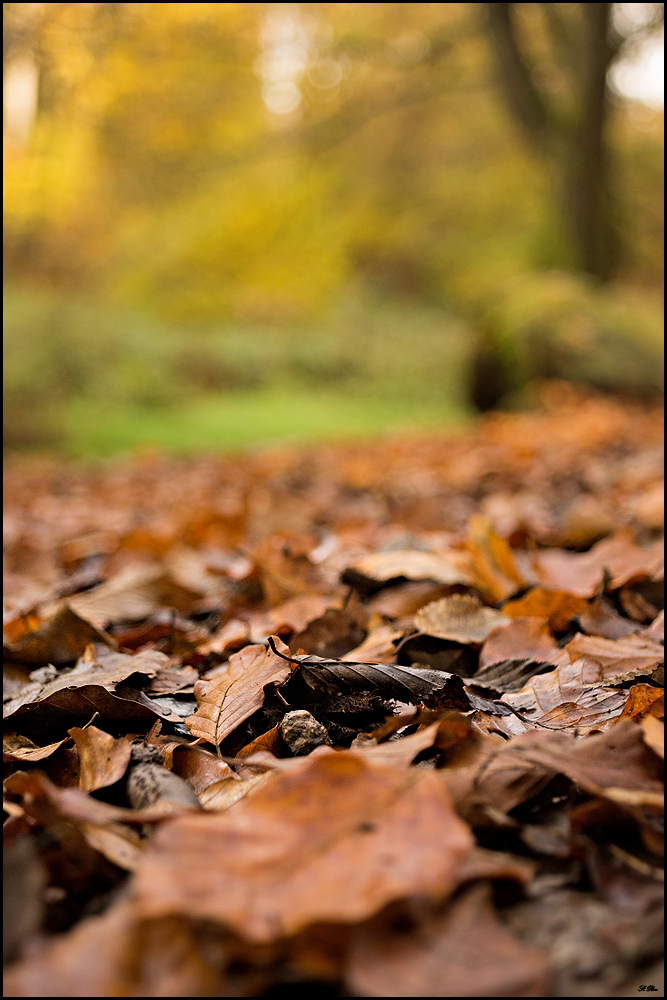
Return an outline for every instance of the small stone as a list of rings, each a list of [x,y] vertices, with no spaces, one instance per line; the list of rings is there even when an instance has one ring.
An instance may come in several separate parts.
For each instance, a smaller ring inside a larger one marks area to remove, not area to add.
[[[323,745],[332,745],[326,728],[307,711],[303,710],[298,710],[287,713],[280,724],[280,735],[294,756],[302,756],[308,754],[317,747]]]

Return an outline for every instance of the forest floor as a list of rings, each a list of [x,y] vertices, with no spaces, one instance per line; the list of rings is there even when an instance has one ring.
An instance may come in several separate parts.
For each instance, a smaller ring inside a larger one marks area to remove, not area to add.
[[[659,408],[595,397],[555,383],[543,389],[541,411],[491,415],[458,434],[282,448],[242,455],[177,458],[148,453],[92,466],[42,459],[9,459],[5,472],[4,750],[5,996],[631,996],[643,991],[664,995],[662,952],[664,756],[663,413]]]

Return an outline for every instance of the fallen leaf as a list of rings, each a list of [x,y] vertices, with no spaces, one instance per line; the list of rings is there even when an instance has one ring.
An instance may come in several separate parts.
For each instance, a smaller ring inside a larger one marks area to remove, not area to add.
[[[645,684],[633,685],[627,693],[627,700],[621,716],[628,716],[638,721],[642,721],[645,717],[654,716],[659,719],[664,718],[664,690]]]
[[[147,916],[178,913],[220,921],[254,941],[270,941],[293,933],[313,922],[355,922],[371,915],[392,900],[417,893],[436,898],[447,895],[473,842],[467,829],[454,813],[444,786],[434,772],[412,771],[370,761],[366,756],[351,751],[335,752],[324,748],[308,757],[291,760],[289,769],[271,775],[261,787],[227,812],[177,819],[157,834],[145,851],[135,875],[134,896],[141,913]]]
[[[392,664],[366,663],[327,659],[311,655],[300,655],[289,658],[299,666],[302,674],[311,687],[334,694],[346,687],[356,690],[371,690],[376,688],[387,696],[410,700],[423,698],[445,688],[455,675],[443,671]]]
[[[72,670],[61,672],[56,679],[45,684],[30,684],[18,696],[3,707],[3,715],[6,720],[23,708],[45,701],[58,693],[90,686],[103,689],[110,692],[120,683],[133,674],[141,674],[151,678],[169,661],[166,656],[156,651],[148,650],[132,656],[109,651],[105,654],[98,652],[93,663],[83,661]]]
[[[425,605],[446,595],[448,588],[444,585],[437,584],[426,580],[424,581],[413,581],[384,589],[374,596],[368,603],[368,609],[371,614],[379,614],[386,618],[395,619],[406,617],[412,615]]]
[[[105,582],[70,599],[70,605],[78,615],[96,627],[104,628],[111,623],[125,621],[136,621],[147,618],[163,607],[171,607],[178,611],[190,611],[194,602],[202,597],[202,592],[194,591],[175,582],[160,564],[135,564],[125,568]]]
[[[380,663],[392,663],[396,656],[396,643],[403,635],[403,630],[396,628],[390,624],[381,624],[372,629],[366,638],[360,645],[343,655],[340,659],[346,661],[368,661]]]
[[[285,637],[304,630],[309,623],[319,618],[325,613],[331,602],[330,598],[320,594],[301,594],[286,601],[265,613],[256,613],[248,617],[249,631],[249,642],[254,643],[265,643],[269,635],[277,634]]]
[[[456,550],[445,553],[436,553],[419,550],[406,549],[372,553],[357,561],[352,567],[356,572],[373,580],[384,582],[394,579],[403,578],[416,581],[430,580],[447,585],[472,583],[469,558],[465,552]]]
[[[463,594],[449,596],[427,605],[417,612],[414,619],[416,628],[421,632],[428,635],[465,644],[481,644],[494,628],[509,624],[509,620],[505,614],[482,605],[478,598],[472,595]]]
[[[204,809],[211,811],[222,811],[228,809],[262,784],[269,776],[270,772],[253,775],[243,779],[235,776],[222,779],[208,786],[199,796],[200,803]]]
[[[79,756],[79,788],[86,793],[114,784],[124,775],[130,760],[132,746],[130,741],[124,738],[116,739],[93,725],[83,729],[74,727],[68,731],[75,743]]]
[[[548,590],[541,587],[533,587],[521,598],[509,601],[504,604],[502,610],[503,615],[513,618],[536,618],[547,619],[551,630],[555,632],[562,632],[568,629],[573,618],[583,612],[587,605],[585,599],[563,591]]]
[[[198,796],[211,785],[234,775],[234,773],[228,764],[203,748],[183,745],[176,745],[171,751],[169,762],[165,754],[165,765],[171,764],[170,769],[179,777],[186,781]]]
[[[367,632],[360,619],[368,617],[360,614],[358,610],[352,611],[345,609],[328,608],[323,615],[309,622],[306,628],[294,635],[289,645],[293,652],[303,652],[326,657],[338,658],[359,646],[366,638]]]
[[[288,755],[289,751],[282,738],[280,730],[280,723],[252,741],[240,749],[236,754],[237,758],[241,758],[250,756],[256,752],[265,750],[274,755],[275,757],[280,758]]]
[[[494,664],[509,660],[532,660],[538,662],[549,662],[556,664],[566,661],[568,655],[558,648],[550,632],[547,620],[539,618],[513,618],[508,624],[494,628],[489,634],[480,652],[480,666],[485,668]]]
[[[34,762],[49,758],[60,746],[69,741],[70,736],[49,745],[41,747],[36,746],[31,740],[22,735],[8,732],[3,736],[3,757],[5,761],[27,761]]]
[[[621,683],[642,675],[651,675],[660,664],[664,663],[664,648],[658,643],[639,635],[631,635],[615,641],[594,636],[578,635],[565,646],[571,661],[584,657],[600,665],[596,674],[589,674],[588,684]]]
[[[137,866],[142,849],[145,843],[136,831],[125,825],[112,823],[102,826],[97,826],[90,823],[80,822],[79,827],[89,845],[114,864],[126,871],[134,871]]]
[[[659,721],[654,715],[649,715],[641,720],[644,741],[664,760],[664,722]]]
[[[414,928],[405,930],[394,912],[379,918],[360,929],[354,937],[349,963],[349,980],[357,995],[379,997],[514,997],[547,995],[549,979],[548,959],[545,952],[520,943],[499,920],[493,907],[488,883],[470,887],[446,912],[427,919],[413,920]]]
[[[555,728],[574,727],[583,732],[605,727],[621,715],[626,699],[625,692],[591,683],[591,678],[599,676],[599,666],[594,662],[583,657],[573,663],[562,663],[554,670],[532,676],[519,692],[502,694],[501,701],[520,713],[527,721]]]
[[[469,522],[466,548],[471,560],[472,574],[472,582],[486,600],[493,604],[506,599],[527,583],[520,573],[507,540],[495,534],[489,519],[479,515],[474,515]]]
[[[196,713],[186,718],[185,723],[195,737],[201,737],[216,746],[242,722],[262,706],[264,699],[264,689],[270,683],[281,685],[286,681],[293,669],[292,665],[261,645],[251,645],[230,657],[228,670],[218,681],[198,681],[194,688],[198,706]],[[288,648],[278,639],[276,644],[279,651],[289,654]]]
[[[664,542],[660,540],[645,549],[634,544],[631,533],[624,529],[599,542],[586,553],[575,553],[556,548],[538,551],[533,556],[532,562],[534,571],[540,584],[547,589],[565,591],[584,598],[593,597],[602,582],[605,569],[611,575],[610,588],[616,589],[632,581],[645,578],[658,579],[664,572]]]
[[[612,640],[619,639],[631,634],[642,631],[641,625],[619,614],[605,601],[597,597],[594,601],[587,603],[583,611],[578,617],[579,624],[585,633]]]
[[[81,655],[88,644],[98,642],[115,648],[115,643],[112,638],[79,616],[69,602],[60,604],[54,612],[33,631],[29,632],[17,641],[8,645],[7,650],[9,656],[20,661],[38,665],[52,664],[59,666],[71,663]]]

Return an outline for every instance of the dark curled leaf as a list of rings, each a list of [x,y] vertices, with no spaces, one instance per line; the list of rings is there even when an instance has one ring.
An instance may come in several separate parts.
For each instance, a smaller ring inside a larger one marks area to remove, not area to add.
[[[528,659],[508,659],[484,668],[477,672],[467,683],[505,693],[513,693],[519,691],[531,677],[554,670],[554,664]]]
[[[299,665],[303,677],[310,686],[334,694],[340,691],[341,686],[361,690],[371,690],[376,688],[385,694],[395,698],[411,700],[415,698],[423,698],[443,689],[454,675],[449,672],[398,665],[388,665],[377,663],[363,663],[321,658],[314,655],[287,657],[276,649],[273,638],[269,637],[268,642],[272,651],[282,658]]]

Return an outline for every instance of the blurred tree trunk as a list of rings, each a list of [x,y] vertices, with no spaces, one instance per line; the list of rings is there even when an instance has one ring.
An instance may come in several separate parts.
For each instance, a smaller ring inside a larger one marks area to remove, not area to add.
[[[618,49],[611,26],[612,3],[541,4],[547,34],[557,71],[570,80],[568,101],[557,103],[538,79],[531,64],[517,18],[517,3],[486,3],[487,26],[497,58],[499,86],[512,115],[516,119],[533,149],[551,162],[559,185],[565,224],[575,266],[603,281],[612,277],[617,260],[617,245],[609,183],[610,157],[605,133],[609,112],[607,72]]]

